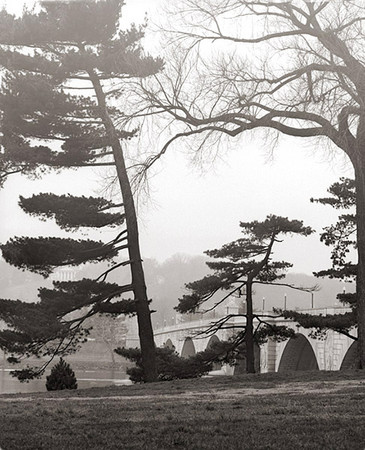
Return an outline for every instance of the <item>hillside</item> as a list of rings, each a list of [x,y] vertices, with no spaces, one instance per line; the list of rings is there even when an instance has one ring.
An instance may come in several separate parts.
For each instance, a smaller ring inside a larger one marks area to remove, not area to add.
[[[144,264],[148,294],[152,301],[152,308],[156,311],[153,315],[154,324],[171,323],[175,320],[174,307],[178,304],[178,300],[185,292],[185,284],[203,277],[210,272],[205,263],[208,258],[204,256],[177,254],[162,262],[152,259],[145,259]],[[18,299],[26,301],[37,301],[38,288],[42,286],[51,286],[52,277],[46,280],[41,276],[28,272],[24,272],[8,265],[4,261],[0,261],[0,297],[5,298]],[[262,309],[264,304],[266,311],[274,307],[284,307],[285,295],[287,309],[305,309],[311,307],[312,299],[311,294],[286,287],[260,285],[256,284],[254,288],[254,305],[256,309]],[[314,293],[313,297],[314,307],[331,307],[339,304],[335,296],[345,288],[347,292],[354,291],[355,287],[354,283],[346,283],[325,278],[319,279],[307,274],[288,274],[286,279],[281,282],[301,287],[319,286],[319,290]],[[83,266],[74,276],[79,279],[85,277],[96,278],[107,267],[99,264],[95,265],[89,264]],[[108,280],[122,284],[130,282],[127,269],[123,273],[119,270],[111,274]],[[53,278],[57,278],[57,272]]]

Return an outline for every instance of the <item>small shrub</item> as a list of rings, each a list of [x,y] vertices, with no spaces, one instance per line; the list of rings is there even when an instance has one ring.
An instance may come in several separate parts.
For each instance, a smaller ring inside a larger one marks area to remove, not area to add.
[[[161,348],[156,348],[156,359],[158,375],[158,379],[161,381],[169,381],[175,379],[197,378],[209,372],[212,368],[212,363],[204,359],[201,354],[197,354],[188,358],[180,357],[174,350],[167,347],[163,347]],[[144,374],[142,366],[141,354],[140,349],[131,349],[119,348],[114,351],[120,355],[128,359],[136,364],[136,366],[127,369],[127,373],[133,382],[144,382]]]
[[[46,387],[48,391],[56,390],[73,389],[77,389],[77,380],[73,371],[68,363],[60,357],[60,361],[51,369],[50,375],[46,377]]]

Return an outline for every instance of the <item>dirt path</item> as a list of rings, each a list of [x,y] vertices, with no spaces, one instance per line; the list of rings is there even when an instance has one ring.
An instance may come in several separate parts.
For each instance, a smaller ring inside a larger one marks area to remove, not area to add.
[[[307,383],[301,382],[293,382],[278,385],[272,388],[234,388],[212,389],[204,392],[184,391],[179,393],[169,394],[158,394],[132,395],[91,396],[43,397],[30,396],[26,397],[0,397],[0,402],[31,402],[35,401],[56,402],[64,402],[68,401],[85,402],[105,400],[128,402],[126,401],[149,399],[153,398],[157,400],[182,400],[211,399],[217,401],[222,401],[230,399],[236,399],[243,396],[282,395],[291,395],[307,393],[310,394],[326,394],[362,387],[365,391],[365,380],[338,380],[334,381],[315,381]]]

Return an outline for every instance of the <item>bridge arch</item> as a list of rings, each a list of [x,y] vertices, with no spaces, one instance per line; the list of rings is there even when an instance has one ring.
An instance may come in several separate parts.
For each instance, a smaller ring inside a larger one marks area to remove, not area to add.
[[[290,339],[286,345],[283,352],[278,369],[278,372],[294,371],[315,370],[319,370],[318,363],[313,349],[310,343],[306,337],[302,334],[298,333],[295,337]]]
[[[172,339],[167,339],[165,343],[164,342],[164,347],[169,348],[175,350],[175,347],[171,340]]]
[[[185,358],[187,358],[191,356],[194,356],[196,353],[195,347],[193,341],[191,337],[187,337],[184,342],[183,347],[181,352],[181,356]]]
[[[358,342],[354,341],[350,346],[345,355],[341,364],[340,369],[340,370],[355,369],[359,368],[359,362],[357,356],[358,346]]]
[[[211,336],[206,347],[206,349],[210,349],[215,344],[220,342],[220,340],[217,335],[212,335],[214,336]],[[222,363],[218,362],[214,362],[213,365],[212,370],[215,371],[220,370],[222,367]]]
[[[212,335],[214,336],[211,336],[207,344],[206,349],[207,349],[211,348],[214,344],[220,342],[220,340],[217,335]]]

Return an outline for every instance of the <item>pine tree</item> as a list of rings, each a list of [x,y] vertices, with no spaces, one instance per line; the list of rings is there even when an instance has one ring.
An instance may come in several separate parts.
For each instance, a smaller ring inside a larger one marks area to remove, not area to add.
[[[335,224],[325,227],[321,236],[321,240],[327,246],[332,247],[331,254],[332,266],[328,269],[322,270],[313,274],[318,277],[327,277],[352,282],[356,282],[357,270],[357,264],[348,259],[352,250],[356,249],[356,219],[355,214],[350,211],[355,209],[356,201],[356,189],[354,179],[341,178],[340,181],[331,185],[328,190],[330,197],[310,200],[325,205],[329,205],[336,209],[347,211],[344,213],[340,214],[338,220]],[[310,334],[315,338],[324,338],[329,330],[333,330],[347,336],[356,341],[359,339],[351,331],[357,327],[358,320],[357,313],[357,293],[348,293],[342,292],[337,295],[337,299],[345,306],[350,307],[350,311],[340,314],[328,314],[325,316],[320,315],[304,314],[294,311],[282,311],[284,317],[293,319],[299,323],[302,327],[313,330]]]
[[[78,349],[88,334],[87,319],[99,313],[136,315],[137,310],[136,301],[132,299],[118,299],[123,295],[134,290],[131,284],[120,285],[106,282],[107,274],[117,267],[128,264],[124,261],[111,266],[96,280],[84,278],[77,281],[53,281],[53,289],[39,288],[40,302],[33,303],[0,299],[0,316],[9,328],[0,332],[1,347],[12,354],[12,361],[23,356],[43,356],[49,359],[39,368],[15,370],[14,374],[21,380],[42,375],[46,367],[57,354],[63,355]],[[24,270],[28,270],[48,277],[55,268],[65,265],[70,266],[86,263],[112,260],[122,250],[126,247],[126,229],[109,243],[61,238],[16,238],[1,246],[4,258],[12,264]],[[51,217],[64,229],[73,230],[83,227],[119,226],[124,220],[123,214],[109,212],[109,208],[113,209],[115,205],[100,198],[70,197],[40,194],[27,199],[21,198],[22,208],[30,214]],[[87,214],[79,214],[77,224],[73,213],[75,209],[82,212],[84,204],[88,205]]]
[[[188,358],[181,357],[174,349],[166,347],[156,347],[158,381],[170,381],[176,379],[198,378],[206,374],[212,370],[211,352],[206,351],[200,352]],[[134,349],[116,348],[115,353],[127,359],[136,365],[127,369],[127,373],[132,381],[136,383],[145,381],[144,369],[143,369],[140,349]]]
[[[146,372],[146,381],[154,381],[156,377],[153,334],[140,250],[138,228],[134,200],[126,166],[122,142],[135,136],[137,129],[126,130],[116,124],[125,116],[116,105],[126,80],[135,77],[148,77],[162,68],[161,60],[144,55],[140,43],[144,29],[133,26],[127,31],[121,31],[119,24],[122,0],[81,2],[41,2],[41,12],[25,11],[21,18],[15,18],[4,10],[0,11],[0,64],[4,72],[0,96],[1,118],[1,140],[0,171],[2,183],[11,174],[18,173],[39,176],[50,170],[96,166],[110,166],[115,168],[124,205],[112,205],[104,199],[80,198],[47,194],[29,199],[21,198],[21,205],[27,212],[48,218],[53,216],[61,227],[72,228],[80,226],[119,226],[125,221],[125,227],[112,242],[106,244],[87,240],[62,240],[58,238],[15,238],[2,246],[3,256],[11,264],[40,273],[46,277],[56,266],[79,264],[89,260],[99,261],[111,258],[124,248],[128,253],[126,260],[117,266],[129,265],[131,273],[131,285],[119,287],[106,283],[107,272],[100,281],[86,280],[65,284],[56,284],[52,299],[62,297],[60,306],[53,301],[52,308],[60,308],[63,316],[67,314],[67,306],[73,311],[88,304],[93,312],[106,308],[110,312],[124,310],[125,302],[112,304],[111,299],[123,292],[133,291],[133,310],[137,314],[143,365]],[[43,319],[47,302],[42,291],[40,304],[31,305],[41,325],[22,323],[22,311],[29,307],[21,303],[2,302],[1,317],[13,331],[6,330],[0,341],[1,346],[16,353],[37,354],[50,337],[63,340],[71,329],[58,319],[45,328],[49,331],[42,336]],[[118,206],[123,209],[123,213],[111,213],[111,209]],[[62,349],[56,346],[55,351]]]
[[[46,377],[46,387],[48,391],[56,390],[73,389],[77,389],[77,380],[75,375],[69,364],[61,357],[59,361],[54,367],[52,367],[50,375]]]
[[[262,341],[269,336],[274,336],[278,339],[291,337],[295,332],[285,327],[274,326],[268,322],[266,316],[253,312],[253,287],[255,283],[266,284],[281,284],[277,282],[285,276],[285,271],[292,266],[289,262],[271,260],[274,245],[281,241],[280,237],[289,234],[296,234],[306,236],[314,231],[309,227],[304,227],[301,221],[270,215],[263,221],[243,222],[239,223],[244,237],[224,245],[219,249],[206,251],[205,254],[219,261],[207,262],[208,267],[214,271],[213,275],[207,276],[200,280],[189,283],[185,286],[191,293],[182,297],[176,309],[181,313],[195,312],[215,294],[223,290],[229,292],[213,305],[212,309],[222,303],[234,293],[241,293],[245,290],[246,313],[228,314],[208,327],[205,333],[212,334],[220,329],[231,328],[235,326],[228,322],[234,317],[245,317],[246,322],[241,331],[237,332],[231,342],[229,352],[244,343],[246,355],[246,372],[255,373],[254,348],[255,339]],[[259,323],[255,330],[254,323],[255,318]]]

